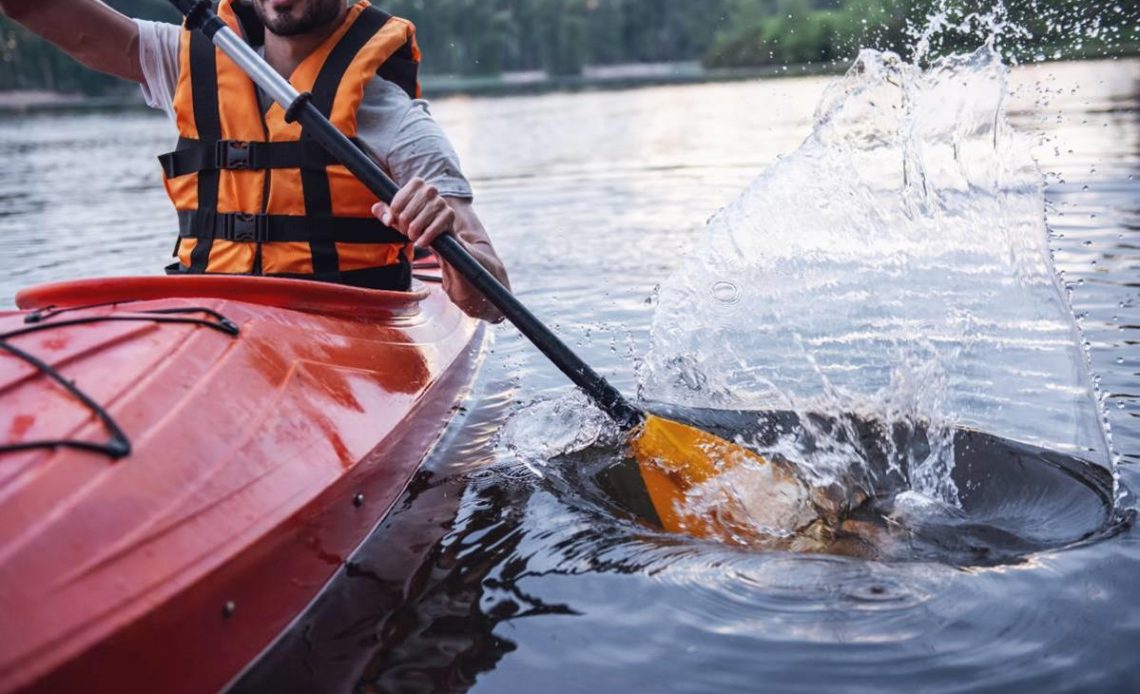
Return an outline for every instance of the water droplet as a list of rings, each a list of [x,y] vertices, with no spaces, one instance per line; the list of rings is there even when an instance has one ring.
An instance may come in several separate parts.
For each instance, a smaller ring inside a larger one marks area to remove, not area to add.
[[[740,293],[738,287],[733,283],[726,281],[719,281],[712,286],[712,292],[715,299],[723,303],[730,304],[738,302],[740,298]]]

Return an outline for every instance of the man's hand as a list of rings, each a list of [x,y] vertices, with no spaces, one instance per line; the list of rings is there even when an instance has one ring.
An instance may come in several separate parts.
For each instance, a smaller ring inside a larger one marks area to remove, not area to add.
[[[414,245],[420,248],[428,248],[439,235],[452,229],[456,220],[455,214],[447,200],[440,195],[436,187],[417,177],[413,179],[400,189],[389,206],[381,202],[374,206],[373,211],[384,224],[396,229],[413,241]]]
[[[429,247],[440,234],[451,231],[477,261],[509,289],[509,281],[503,263],[498,257],[482,224],[475,213],[471,201],[442,196],[435,187],[418,178],[414,178],[399,191],[389,206],[378,202],[373,208],[373,212],[382,222],[406,235],[418,247]],[[443,263],[443,287],[452,301],[470,316],[493,322],[499,322],[504,318],[483,296],[472,287],[448,263]]]

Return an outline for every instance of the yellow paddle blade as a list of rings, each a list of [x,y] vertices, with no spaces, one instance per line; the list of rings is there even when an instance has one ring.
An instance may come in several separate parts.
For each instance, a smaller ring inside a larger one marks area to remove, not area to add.
[[[700,536],[739,540],[757,536],[786,537],[811,523],[817,517],[807,486],[789,469],[772,463],[749,449],[693,427],[648,414],[645,423],[631,433],[629,444],[659,519],[666,530]]]

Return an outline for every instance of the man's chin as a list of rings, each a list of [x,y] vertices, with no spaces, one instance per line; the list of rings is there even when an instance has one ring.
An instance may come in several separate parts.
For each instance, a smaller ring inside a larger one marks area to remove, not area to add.
[[[302,35],[311,33],[325,27],[337,19],[343,6],[338,2],[327,1],[320,5],[306,7],[294,5],[288,6],[287,12],[279,12],[260,3],[254,3],[257,13],[268,31],[276,35],[285,37]]]
[[[279,36],[294,36],[307,33],[316,27],[309,27],[303,20],[287,16],[275,16],[267,19],[264,23],[267,30],[272,33]]]

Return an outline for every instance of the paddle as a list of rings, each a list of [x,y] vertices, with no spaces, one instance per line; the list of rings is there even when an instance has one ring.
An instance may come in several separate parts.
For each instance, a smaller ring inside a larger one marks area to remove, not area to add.
[[[432,248],[507,318],[512,324],[628,434],[630,449],[661,525],[669,531],[706,535],[738,532],[730,520],[688,512],[687,495],[695,486],[708,484],[727,469],[745,466],[764,469],[773,486],[771,499],[787,509],[766,508],[764,517],[786,516],[789,527],[773,529],[791,532],[802,526],[804,516],[812,507],[806,488],[798,478],[743,447],[687,425],[647,413],[635,407],[558,338],[466,251],[452,233],[445,233],[433,241]],[[299,93],[218,17],[208,0],[169,0],[186,18],[187,28],[200,31],[243,70],[265,93],[286,110],[286,120],[302,124],[306,137],[312,137],[382,200],[389,203],[400,189],[377,164],[325,118],[304,93]]]

